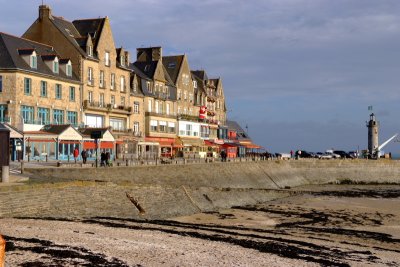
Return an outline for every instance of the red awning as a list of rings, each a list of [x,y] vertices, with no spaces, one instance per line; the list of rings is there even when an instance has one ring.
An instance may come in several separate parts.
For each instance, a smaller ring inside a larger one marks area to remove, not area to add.
[[[245,147],[251,149],[259,149],[262,147],[255,144],[246,144]]]
[[[79,144],[80,142],[76,140],[75,141],[63,140],[62,140],[58,143],[63,144]]]
[[[96,147],[94,142],[84,142],[83,145],[83,149],[95,149]]]
[[[106,141],[105,142],[101,142],[100,144],[100,148],[103,149],[114,149],[114,142]]]

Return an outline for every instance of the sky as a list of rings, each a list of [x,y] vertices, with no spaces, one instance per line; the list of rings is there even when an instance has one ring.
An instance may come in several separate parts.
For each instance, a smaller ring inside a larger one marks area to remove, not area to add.
[[[261,145],[271,152],[286,152],[299,149],[318,152],[328,149],[349,150],[365,149],[367,145],[367,129],[365,123],[369,118],[368,106],[372,106],[380,125],[380,144],[400,130],[400,0],[212,0],[192,1],[176,0],[172,1],[158,0],[119,0],[107,1],[45,0],[44,3],[51,6],[54,15],[63,17],[69,20],[109,16],[116,45],[122,46],[134,55],[137,47],[163,46],[163,55],[187,54],[192,69],[205,69],[210,78],[221,77],[224,85],[228,119],[235,120],[247,129],[254,142]],[[41,0],[0,0],[0,31],[20,36],[36,20]],[[400,153],[400,142],[392,142],[383,150],[394,153]]]

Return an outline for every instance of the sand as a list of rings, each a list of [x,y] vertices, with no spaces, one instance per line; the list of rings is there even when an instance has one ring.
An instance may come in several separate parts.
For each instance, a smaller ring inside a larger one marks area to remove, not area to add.
[[[124,220],[116,218],[97,218],[68,220],[19,218],[0,218],[0,231],[7,241],[6,266],[318,266],[322,265],[337,266],[400,266],[400,186],[319,186],[296,188],[297,195],[282,199],[247,207],[240,207],[159,221]]]

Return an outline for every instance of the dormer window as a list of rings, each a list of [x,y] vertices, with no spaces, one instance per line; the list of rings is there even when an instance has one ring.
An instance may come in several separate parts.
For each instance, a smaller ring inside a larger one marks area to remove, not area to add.
[[[196,88],[197,88],[197,81],[193,81],[193,87]]]
[[[93,56],[93,46],[90,45],[88,48],[88,54],[89,56]]]
[[[53,73],[57,73],[58,75],[59,71],[59,65],[58,58],[56,57],[53,62]]]
[[[31,56],[30,57],[30,67],[34,69],[37,69],[37,57],[36,52],[33,52]]]
[[[66,74],[68,77],[72,77],[72,66],[70,62],[66,65]]]
[[[125,57],[126,56],[122,55],[120,57],[120,62],[121,66],[125,66]]]
[[[110,60],[110,53],[109,52],[105,52],[105,59],[104,57],[105,61],[105,64],[106,66],[110,66],[111,65]]]

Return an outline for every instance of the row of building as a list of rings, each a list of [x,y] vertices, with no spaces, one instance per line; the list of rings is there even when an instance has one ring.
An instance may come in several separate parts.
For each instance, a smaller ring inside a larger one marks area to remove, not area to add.
[[[124,49],[115,45],[108,17],[103,18],[68,21],[61,17],[54,16],[49,6],[42,4],[39,8],[39,16],[20,38],[0,32],[0,122],[6,123],[23,137],[14,138],[12,144],[14,159],[18,150],[23,157],[39,157],[44,156],[57,159],[68,158],[75,147],[92,151],[96,146],[90,138],[90,131],[101,129],[108,137],[100,145],[100,149],[108,149],[114,157],[169,157],[173,156],[194,157],[216,156],[219,150],[231,151],[230,156],[243,155],[249,150],[257,148],[236,123],[227,121],[225,95],[221,78],[209,78],[205,70],[192,70],[189,65],[187,55],[163,56],[162,47],[138,48],[134,56]]]

